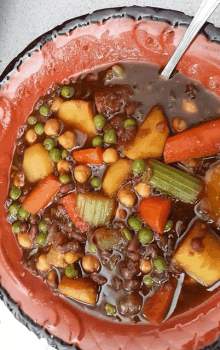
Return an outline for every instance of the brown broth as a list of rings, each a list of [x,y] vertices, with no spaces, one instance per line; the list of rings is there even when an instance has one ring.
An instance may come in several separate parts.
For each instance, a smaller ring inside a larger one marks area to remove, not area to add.
[[[202,87],[199,83],[191,81],[180,73],[176,73],[170,80],[166,81],[158,78],[159,71],[157,67],[144,64],[127,63],[123,64],[126,74],[125,78],[115,78],[105,82],[104,78],[109,69],[99,70],[95,70],[88,75],[83,75],[77,78],[71,79],[67,84],[74,88],[75,93],[74,98],[79,99],[84,99],[88,101],[93,101],[93,95],[96,88],[101,88],[114,85],[127,84],[131,86],[133,90],[132,100],[136,102],[138,106],[133,116],[139,124],[143,121],[152,107],[158,103],[162,106],[168,119],[172,131],[172,118],[179,117],[185,120],[188,127],[195,125],[203,121],[219,116],[220,110],[220,101],[213,95]],[[195,211],[193,205],[183,203],[177,200],[173,200],[172,210],[169,219],[173,220],[173,226],[171,230],[163,235],[167,240],[168,243],[162,248],[161,238],[158,234],[154,233],[154,243],[158,245],[159,254],[164,256],[168,263],[170,260],[178,239],[183,235],[191,221],[196,217]],[[182,313],[196,306],[209,298],[215,291],[211,292],[198,283],[191,285],[184,284],[175,310],[173,316]],[[120,275],[118,264],[112,271],[108,267],[103,265],[100,274],[108,279],[108,283],[104,285],[97,304],[95,308],[89,307],[92,313],[105,315],[104,306],[105,301],[115,304],[115,301],[121,298],[125,293],[123,289],[119,292],[116,292],[111,285],[111,277]],[[22,129],[17,141],[13,161],[13,165],[21,169],[21,165],[23,160],[23,151],[28,145],[24,136],[24,131],[31,127],[26,125]],[[53,93],[41,98],[37,103],[31,115],[35,115],[39,122],[44,122],[47,118],[39,116],[38,109],[41,104],[50,104],[55,97],[59,95],[61,86],[57,86]],[[205,159],[194,173],[196,176],[203,177],[207,169],[220,158],[218,154],[216,156]],[[184,112],[182,108],[182,103],[183,99],[195,101],[199,111],[191,115]],[[111,319],[115,321],[132,322],[136,323],[144,320],[143,316],[139,312],[138,316],[134,316],[129,319],[117,313],[115,317]],[[103,166],[91,166],[93,176],[103,177],[106,167],[104,164]],[[43,216],[50,216],[51,208],[57,208],[57,197],[55,201],[44,211]],[[27,196],[33,188],[33,184],[28,183],[26,179],[23,196]],[[77,137],[77,148],[83,147],[85,141],[82,135],[78,132]],[[145,298],[149,294],[149,290],[146,286],[142,285],[140,289],[140,294]],[[117,257],[122,260],[125,255],[123,251],[116,251],[112,253],[119,256]],[[193,95],[185,90],[189,83],[194,87]],[[127,210],[128,216],[138,211],[138,204],[131,210]],[[24,251],[24,261],[28,261],[30,258],[28,251]],[[74,168],[74,162],[69,151],[68,159]],[[38,137],[38,142],[43,142],[45,135]],[[46,252],[47,248],[38,248],[38,252]],[[86,276],[79,261],[82,276]],[[70,301],[81,307],[86,307],[75,301]],[[70,129],[62,124],[62,131]],[[84,147],[92,147],[87,140]],[[12,202],[9,198],[6,204],[7,208]],[[177,164],[174,166],[184,169],[183,165]],[[63,272],[61,269],[57,269],[60,277]],[[140,272],[137,277],[141,281],[142,275]],[[113,227],[117,222],[119,220],[113,220]],[[12,223],[14,218],[9,217],[9,221]],[[133,187],[136,180],[131,179]],[[55,175],[59,175],[55,166]],[[92,190],[91,186],[88,184],[87,189]],[[88,243],[84,252],[88,252]],[[10,189],[12,187],[13,179],[11,179]],[[71,222],[67,219],[67,223],[71,226]],[[219,231],[212,227],[218,235]],[[114,117],[114,113],[108,117],[110,118]],[[159,191],[153,190],[154,195]],[[97,112],[94,104],[94,110],[97,115]],[[157,283],[152,289],[156,288]],[[73,179],[77,189],[77,185]]]

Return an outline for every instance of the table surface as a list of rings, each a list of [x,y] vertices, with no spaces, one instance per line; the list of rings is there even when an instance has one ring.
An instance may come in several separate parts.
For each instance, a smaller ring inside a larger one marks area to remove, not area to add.
[[[108,7],[130,6],[134,5],[143,6],[149,6],[172,9],[184,12],[188,15],[193,15],[198,7],[202,0],[181,0],[183,1],[172,0],[109,0],[107,4],[101,0],[86,0],[82,1],[76,0],[46,0],[0,0],[0,31],[1,35],[0,44],[0,74],[2,73],[11,60],[17,56],[33,40],[56,26],[61,24],[67,20],[84,14],[91,13],[96,10]],[[0,328],[1,350],[31,350],[53,350],[47,344],[44,339],[38,340],[36,336],[30,332],[21,324],[15,320],[4,304],[0,300]],[[220,27],[220,8],[210,17],[209,21]]]

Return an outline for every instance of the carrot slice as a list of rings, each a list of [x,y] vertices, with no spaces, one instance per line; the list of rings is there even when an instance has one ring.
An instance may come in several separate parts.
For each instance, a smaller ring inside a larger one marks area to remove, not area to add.
[[[43,208],[47,205],[48,205],[56,193],[60,185],[60,183],[57,178],[53,175],[51,174],[44,179],[40,181],[25,200],[23,204],[23,208],[29,212],[34,214],[37,213]]]
[[[103,164],[103,152],[102,148],[98,147],[95,148],[87,149],[77,151],[73,151],[72,155],[73,155],[74,160],[77,162],[93,164]]]
[[[170,281],[165,283],[160,287],[156,290],[156,292],[147,299],[143,308],[143,314],[148,321],[153,325],[157,325],[161,324],[167,315],[170,308],[176,287],[177,283],[177,279],[173,279]]]
[[[204,157],[212,155],[220,151],[220,119],[216,119],[205,123],[196,127],[189,129],[169,138],[168,139],[165,145],[164,152],[164,158],[166,163],[176,162],[188,159],[195,158]]]
[[[62,198],[61,197],[60,202],[65,208],[75,226],[82,232],[86,232],[88,230],[89,226],[87,222],[85,221],[78,215],[77,210],[77,199],[74,193],[72,193]]]
[[[151,197],[143,199],[140,203],[139,210],[140,215],[145,222],[149,226],[156,231],[162,234],[164,230],[171,208],[172,201],[169,199],[164,198],[160,197]]]

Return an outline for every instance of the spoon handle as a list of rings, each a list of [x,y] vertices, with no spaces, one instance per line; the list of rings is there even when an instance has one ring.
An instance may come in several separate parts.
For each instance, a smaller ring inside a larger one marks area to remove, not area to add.
[[[161,74],[161,76],[167,79],[169,79],[170,76],[177,64],[188,47],[205,22],[220,3],[220,0],[203,0],[196,14],[191,23],[173,54]]]

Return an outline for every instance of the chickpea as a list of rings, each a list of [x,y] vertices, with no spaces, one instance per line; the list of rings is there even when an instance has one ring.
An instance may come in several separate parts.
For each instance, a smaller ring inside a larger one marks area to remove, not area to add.
[[[70,163],[68,161],[64,160],[60,160],[57,164],[57,168],[59,173],[62,172],[69,172],[70,168]]]
[[[58,137],[58,141],[62,147],[63,146],[66,149],[70,149],[74,147],[76,142],[76,137],[74,132],[70,131],[67,131],[62,134],[62,135]]]
[[[193,101],[184,99],[182,102],[182,108],[185,113],[190,114],[194,114],[198,112],[198,108],[195,102]]]
[[[85,165],[79,165],[75,167],[74,172],[74,176],[77,182],[81,183],[85,183],[89,178],[91,175],[91,171],[89,167]]]
[[[92,255],[85,255],[82,259],[82,266],[85,271],[85,272],[90,273],[97,272],[100,268],[100,263],[98,258]]]
[[[199,167],[202,163],[201,159],[191,159],[182,161],[181,162],[189,171],[193,171]]]
[[[150,186],[142,182],[139,182],[134,188],[138,195],[145,198],[149,197],[151,194],[151,190]]]
[[[119,157],[117,151],[113,148],[108,148],[104,151],[103,156],[103,161],[108,164],[115,163],[118,159]]]
[[[69,252],[67,252],[64,257],[66,261],[68,264],[72,264],[77,261],[80,257],[81,256],[77,253]]]
[[[126,219],[127,215],[127,211],[124,209],[118,209],[116,215],[118,219],[122,219],[122,220]]]
[[[25,136],[26,140],[29,144],[31,144],[36,141],[37,137],[36,132],[35,134],[34,129],[30,129],[26,132]]]
[[[28,233],[19,233],[18,236],[18,241],[19,245],[23,247],[23,248],[27,248],[27,249],[31,247],[32,245],[32,243],[29,237]]]
[[[123,189],[121,190],[120,190],[118,194],[118,198],[122,205],[129,207],[132,207],[134,205],[136,198],[135,193],[130,189]]]
[[[15,177],[14,180],[14,185],[17,187],[22,187],[24,186],[24,182],[25,178],[24,173],[20,172],[18,172]]]
[[[62,103],[63,103],[63,100],[61,98],[57,97],[58,98],[55,98],[52,104],[50,109],[51,109],[52,112],[56,114],[57,113],[58,113]]]
[[[59,123],[58,119],[52,118],[50,119],[48,119],[45,124],[44,129],[45,134],[49,136],[55,136],[59,134],[60,127],[60,123]]]
[[[58,284],[58,278],[57,273],[55,269],[54,269],[50,271],[47,276],[47,283],[52,287],[56,288]]]
[[[174,117],[172,121],[172,126],[175,132],[180,132],[185,130],[186,128],[187,130],[187,123],[185,122],[186,121],[178,117]]]
[[[38,260],[36,264],[36,268],[41,271],[46,271],[50,270],[52,266],[51,264],[47,262],[47,255],[45,254],[41,254],[38,259]]]
[[[146,274],[150,273],[150,272],[152,269],[152,265],[150,260],[144,259],[142,260],[141,260],[139,265],[140,269],[142,272],[142,273]]]

